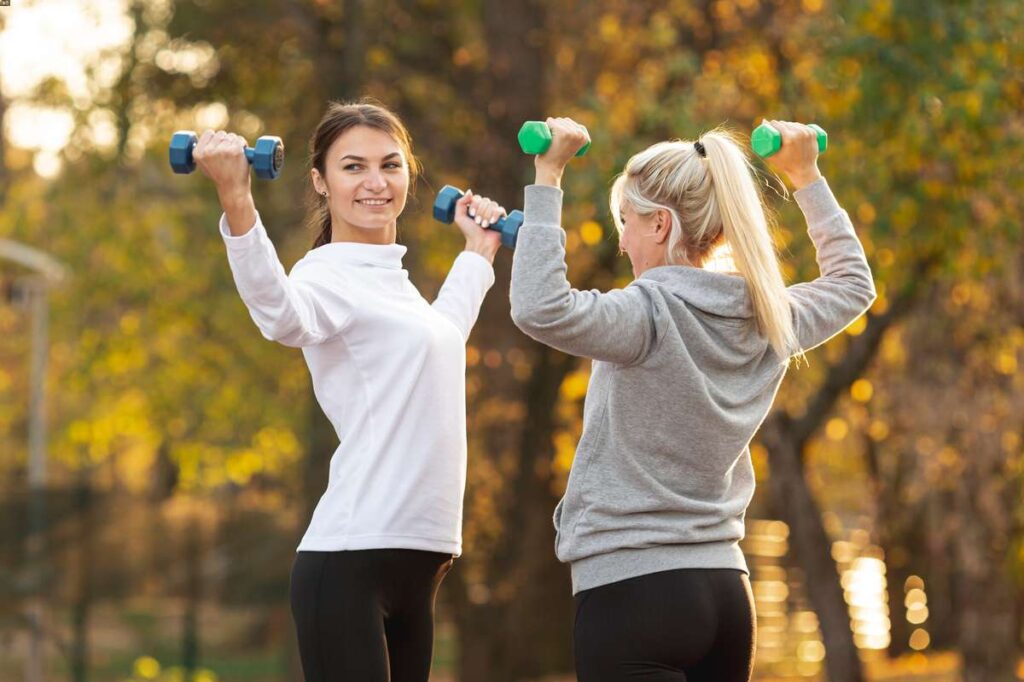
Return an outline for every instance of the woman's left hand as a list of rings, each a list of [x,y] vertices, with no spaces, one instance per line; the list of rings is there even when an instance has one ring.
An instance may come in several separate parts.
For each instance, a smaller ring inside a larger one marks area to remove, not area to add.
[[[501,244],[501,236],[498,231],[486,228],[497,223],[499,219],[507,216],[505,209],[494,201],[482,196],[474,195],[471,190],[467,190],[462,198],[456,203],[455,212],[455,222],[466,238],[466,250],[478,253],[492,262],[497,251]]]
[[[568,163],[583,146],[590,142],[590,137],[586,128],[570,118],[549,118],[545,119],[552,135],[552,141],[547,151],[535,157],[536,184],[544,184],[556,186],[560,186],[560,181],[565,167]]]

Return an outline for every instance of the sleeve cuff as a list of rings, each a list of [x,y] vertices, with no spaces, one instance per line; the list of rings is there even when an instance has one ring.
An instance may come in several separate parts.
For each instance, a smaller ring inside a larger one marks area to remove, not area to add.
[[[255,222],[251,228],[243,234],[237,236],[232,234],[228,225],[226,214],[223,213],[219,221],[219,231],[227,247],[230,252],[238,252],[247,250],[256,244],[264,240],[268,239],[265,228],[262,223],[259,213],[257,211]]]
[[[823,177],[795,192],[794,196],[809,225],[823,222],[842,213],[842,209],[832,192],[825,178]]]
[[[553,226],[560,226],[563,195],[562,189],[548,185],[527,185],[524,191],[524,225],[543,224]]]

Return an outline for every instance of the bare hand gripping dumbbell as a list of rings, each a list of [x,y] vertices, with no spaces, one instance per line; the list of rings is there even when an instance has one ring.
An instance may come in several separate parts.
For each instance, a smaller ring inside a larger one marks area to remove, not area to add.
[[[504,210],[499,207],[501,215],[494,221],[481,226],[501,234],[501,243],[508,248],[514,250],[519,230],[525,217],[521,211],[515,210],[504,216]],[[433,215],[434,219],[446,224],[451,224],[455,219],[458,202],[465,196],[462,191],[450,185],[445,185],[438,194],[433,205]]]
[[[777,125],[772,122],[765,120],[751,133],[751,146],[757,155],[763,158],[767,158],[774,155],[782,148],[783,136]],[[808,124],[807,127],[815,133],[819,153],[823,153],[827,150],[828,138],[826,131],[815,124]]]
[[[243,144],[245,157],[252,166],[257,176],[264,179],[275,179],[280,173],[284,160],[284,147],[281,138],[274,136],[262,136],[257,141],[255,147],[248,147]],[[194,131],[177,131],[172,137],[169,147],[169,161],[174,172],[180,174],[189,174],[196,169],[194,151],[199,139]]]

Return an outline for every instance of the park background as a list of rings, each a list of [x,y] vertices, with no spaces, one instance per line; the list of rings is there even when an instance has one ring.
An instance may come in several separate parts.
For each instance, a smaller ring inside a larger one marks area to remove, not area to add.
[[[269,682],[300,679],[287,600],[288,573],[295,546],[324,483],[336,437],[314,404],[301,354],[262,339],[235,291],[216,224],[220,209],[209,181],[170,173],[166,145],[174,130],[215,128],[283,137],[288,159],[278,181],[253,180],[254,196],[287,268],[307,251],[315,235],[304,226],[308,139],[328,100],[373,96],[401,113],[427,172],[398,226],[412,279],[430,299],[462,245],[457,230],[430,220],[431,197],[445,183],[476,190],[518,208],[533,165],[514,142],[522,120],[568,115],[586,124],[595,140],[588,157],[572,162],[565,179],[569,274],[575,287],[611,289],[631,279],[606,207],[609,182],[631,154],[662,138],[691,138],[722,123],[747,134],[762,116],[820,123],[831,136],[820,166],[861,235],[880,293],[872,310],[790,373],[752,449],[759,485],[744,540],[760,616],[756,680],[872,680],[1002,682],[1019,678],[1024,594],[1022,463],[1024,448],[1024,251],[1020,226],[1024,124],[1024,4],[1017,0],[180,0],[13,0],[0,8],[0,672],[1,680]],[[590,364],[534,344],[508,320],[509,254],[506,250],[468,347],[469,476],[463,554],[441,588],[434,681],[571,680],[571,595],[566,569],[553,559],[550,515],[564,487],[579,429]],[[816,277],[814,254],[795,203],[766,175],[788,282]]]

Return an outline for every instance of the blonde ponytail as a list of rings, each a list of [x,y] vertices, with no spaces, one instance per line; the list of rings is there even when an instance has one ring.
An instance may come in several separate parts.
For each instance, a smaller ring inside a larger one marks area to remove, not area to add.
[[[697,143],[677,140],[655,144],[632,157],[612,187],[610,203],[613,217],[621,235],[620,207],[625,200],[638,215],[648,215],[661,208],[671,216],[672,225],[668,243],[667,262],[673,264],[681,262],[702,267],[715,249],[725,243],[739,273],[745,280],[751,297],[758,327],[778,356],[787,360],[800,352],[793,325],[789,300],[760,194],[754,179],[754,171],[740,142],[726,130],[717,130],[704,134]]]
[[[787,358],[800,351],[793,327],[790,304],[762,201],[753,175],[754,171],[740,144],[727,132],[713,131],[702,137],[726,241],[730,245],[733,259],[739,272],[747,282],[760,330],[780,357]]]

